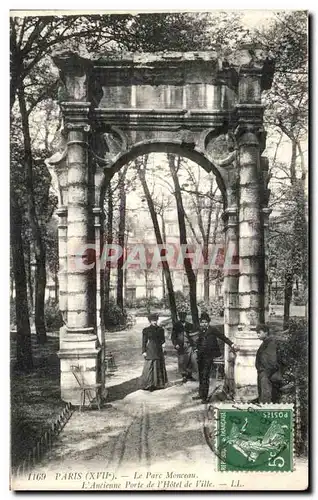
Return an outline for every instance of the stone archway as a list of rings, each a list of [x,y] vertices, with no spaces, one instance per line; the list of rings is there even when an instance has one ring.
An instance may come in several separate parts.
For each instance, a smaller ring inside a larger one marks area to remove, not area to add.
[[[267,160],[261,155],[265,147],[261,94],[263,90],[270,88],[272,77],[271,65],[260,51],[244,47],[230,60],[224,60],[215,52],[131,54],[124,55],[119,59],[113,58],[89,60],[72,53],[56,54],[53,59],[60,71],[63,86],[61,91],[64,126],[60,151],[47,161],[60,187],[59,209],[60,305],[66,325],[61,331],[60,346],[62,399],[78,404],[78,392],[70,370],[74,360],[86,370],[87,381],[95,382],[100,380],[100,345],[97,334],[98,329],[99,305],[96,301],[99,271],[98,267],[79,269],[74,263],[79,257],[79,249],[88,244],[100,246],[100,202],[105,183],[119,168],[136,155],[152,151],[174,152],[192,159],[208,171],[214,171],[223,195],[226,242],[239,249],[239,267],[225,272],[225,333],[241,347],[234,362],[226,352],[226,371],[229,391],[241,397],[252,395],[256,388],[255,353],[259,343],[254,329],[259,322],[263,322],[266,308],[265,297],[266,232],[268,215]],[[222,154],[216,155],[217,142],[221,136],[226,139]]]

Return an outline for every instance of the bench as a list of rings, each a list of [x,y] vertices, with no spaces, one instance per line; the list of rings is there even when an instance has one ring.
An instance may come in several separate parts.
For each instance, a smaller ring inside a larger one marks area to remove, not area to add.
[[[85,381],[84,374],[80,366],[71,365],[71,370],[79,386],[81,393],[80,403],[79,407],[79,411],[81,411],[82,407],[85,406],[86,395],[89,402],[88,407],[92,407],[95,403],[100,411],[100,393],[101,383],[91,384],[87,384]],[[96,396],[92,396],[93,391],[95,392]]]

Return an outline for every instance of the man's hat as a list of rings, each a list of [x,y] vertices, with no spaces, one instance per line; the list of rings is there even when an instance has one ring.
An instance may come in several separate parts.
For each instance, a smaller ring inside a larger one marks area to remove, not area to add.
[[[156,313],[152,313],[148,315],[148,320],[151,321],[157,321],[159,317],[160,316]]]
[[[180,311],[179,314],[180,319],[182,317],[186,318],[185,317],[187,316],[187,312],[185,311]]]
[[[206,320],[204,321],[206,321],[210,322],[210,317],[208,313],[204,312],[201,314],[200,321]]]

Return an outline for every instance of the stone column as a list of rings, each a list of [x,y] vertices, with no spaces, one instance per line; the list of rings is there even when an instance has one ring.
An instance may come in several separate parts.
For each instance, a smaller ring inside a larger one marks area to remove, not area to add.
[[[238,282],[239,278],[238,259],[238,211],[236,205],[232,205],[225,209],[223,217],[225,225],[225,251],[224,274],[224,334],[235,343],[235,336],[239,322]],[[234,396],[234,366],[235,358],[225,343],[225,378],[226,376],[225,390],[229,395]]]
[[[60,341],[60,348],[59,355],[61,363],[61,396],[64,401],[70,402],[76,405],[80,403],[80,393],[78,383],[71,370],[72,365],[78,366],[83,373],[83,379],[86,384],[93,384],[100,380],[100,349],[96,331],[96,279],[95,262],[89,257],[93,254],[90,249],[95,247],[95,236],[93,210],[94,202],[94,173],[89,156],[88,145],[90,127],[89,118],[89,113],[91,105],[89,101],[89,77],[92,67],[92,63],[76,54],[69,51],[54,54],[53,60],[59,69],[62,84],[59,90],[63,115],[66,144],[67,202],[67,313],[66,326],[63,337]]]
[[[264,321],[264,258],[263,235],[259,175],[259,161],[260,157],[259,142],[255,134],[246,131],[239,139],[240,156],[240,198],[239,221],[239,262],[240,266],[239,289],[239,297],[240,319],[236,338],[236,342],[240,348],[236,358],[235,376],[236,394],[243,398],[247,397],[257,397],[257,375],[255,367],[255,356],[260,343],[257,337],[256,330],[257,324]]]
[[[67,143],[68,189],[68,222],[67,245],[67,269],[68,293],[67,326],[65,335],[61,342],[59,354],[61,361],[61,387],[62,399],[75,404],[79,404],[80,393],[77,382],[71,371],[71,365],[78,365],[83,372],[85,383],[90,384],[96,383],[100,379],[99,368],[100,361],[99,357],[100,349],[96,331],[96,290],[95,263],[89,260],[87,249],[94,244],[94,224],[91,199],[91,177],[88,156],[88,139],[89,125],[88,121],[89,103],[65,103],[63,107],[65,122],[65,128],[68,132]]]
[[[235,133],[237,140],[239,155],[239,255],[240,272],[239,281],[239,301],[240,317],[236,341],[241,350],[237,353],[235,367],[235,376],[236,398],[246,400],[257,397],[257,374],[255,366],[255,360],[256,352],[260,344],[256,332],[257,325],[264,322],[264,297],[265,275],[264,233],[262,211],[264,192],[263,178],[261,164],[261,154],[265,144],[265,135],[262,128],[263,114],[263,108],[261,104],[261,89],[262,67],[251,64],[241,67],[239,77],[237,115],[238,125]]]

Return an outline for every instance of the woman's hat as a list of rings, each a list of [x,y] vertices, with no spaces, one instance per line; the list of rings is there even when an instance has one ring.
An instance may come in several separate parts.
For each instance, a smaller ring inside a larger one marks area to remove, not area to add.
[[[159,317],[160,316],[156,313],[152,313],[148,315],[148,320],[151,321],[157,321]]]
[[[206,321],[210,322],[210,317],[208,313],[204,312],[201,314],[200,321],[206,320],[204,321]]]

